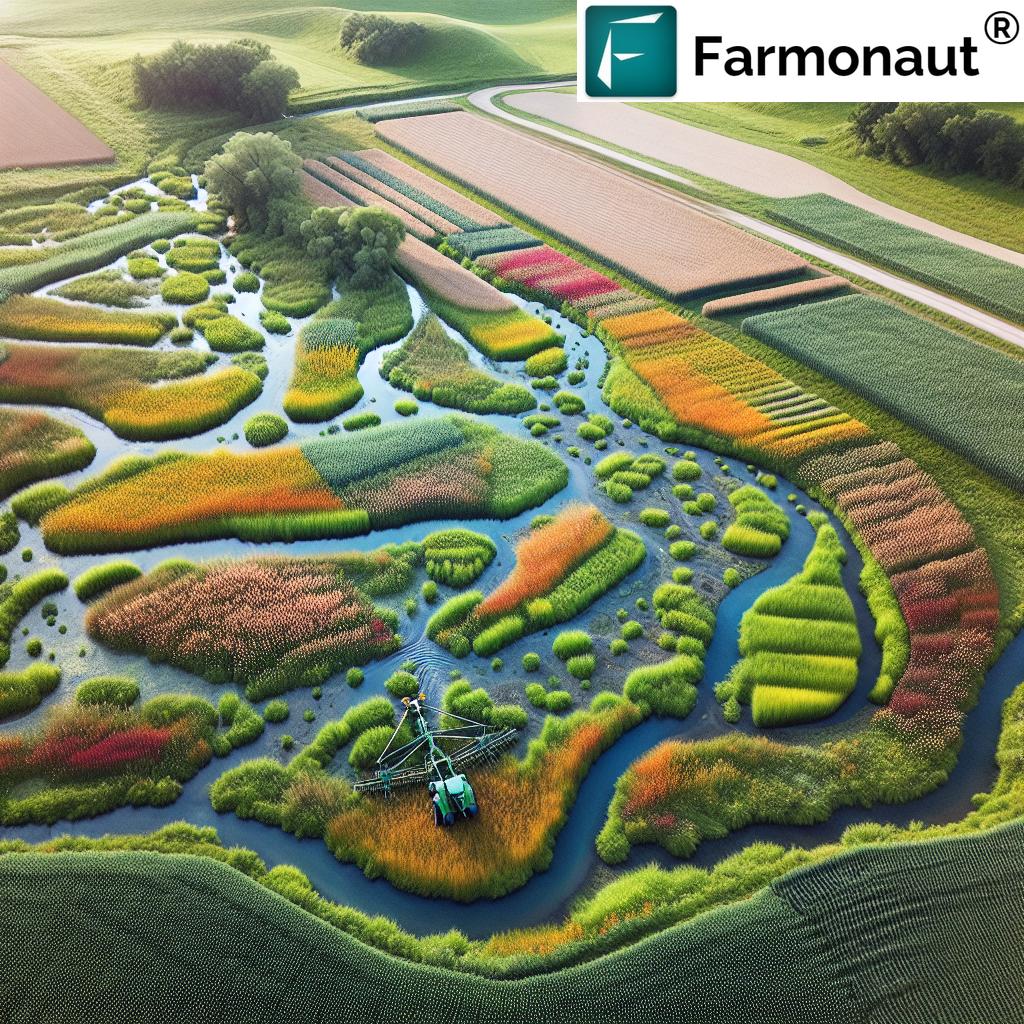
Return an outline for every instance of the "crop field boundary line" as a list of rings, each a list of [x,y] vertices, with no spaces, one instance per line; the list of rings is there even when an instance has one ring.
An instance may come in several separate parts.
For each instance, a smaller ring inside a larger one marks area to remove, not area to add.
[[[780,243],[803,254],[810,255],[889,290],[1024,349],[1024,329],[929,288],[917,284],[758,218],[649,182],[650,186],[669,195],[685,206]],[[630,169],[685,187],[692,187],[692,182],[649,161],[622,153],[611,147],[511,113],[497,105],[493,100],[509,89],[499,86],[476,91],[468,95],[468,102],[478,110],[521,128],[538,133],[577,150],[582,149]],[[573,83],[539,83],[537,88],[559,88]]]

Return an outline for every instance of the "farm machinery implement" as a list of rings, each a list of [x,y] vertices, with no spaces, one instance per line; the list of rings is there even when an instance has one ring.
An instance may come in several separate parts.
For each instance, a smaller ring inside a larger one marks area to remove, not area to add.
[[[355,784],[355,790],[387,796],[397,787],[425,784],[430,795],[433,819],[436,826],[450,826],[460,819],[474,817],[479,811],[479,800],[463,770],[472,765],[492,760],[506,747],[515,742],[518,734],[515,729],[500,729],[427,705],[425,694],[421,693],[415,698],[403,697],[405,710],[395,730],[377,761],[377,767],[372,776]],[[426,711],[442,716],[449,728],[432,728],[427,720]],[[400,742],[407,722],[413,734],[412,740]]]

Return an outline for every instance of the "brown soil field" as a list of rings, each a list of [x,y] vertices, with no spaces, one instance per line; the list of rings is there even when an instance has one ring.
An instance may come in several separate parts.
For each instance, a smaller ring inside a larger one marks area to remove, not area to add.
[[[541,141],[528,135],[464,111],[388,120],[375,125],[380,136],[599,259],[669,297],[693,296],[720,288],[773,281],[797,273],[807,265],[803,259],[767,241],[691,209],[667,193],[635,177]]]
[[[115,160],[115,152],[99,139],[85,126],[0,58],[0,171],[15,168],[25,169],[69,164],[106,162]]]
[[[767,308],[779,303],[832,293],[848,286],[850,282],[839,276],[828,275],[777,287],[747,292],[710,301],[703,305],[702,312],[703,316],[717,316],[749,310]]]
[[[403,273],[415,282],[433,292],[442,298],[463,308],[487,312],[509,310],[515,308],[515,303],[495,287],[430,246],[408,234],[398,249],[396,260]]]

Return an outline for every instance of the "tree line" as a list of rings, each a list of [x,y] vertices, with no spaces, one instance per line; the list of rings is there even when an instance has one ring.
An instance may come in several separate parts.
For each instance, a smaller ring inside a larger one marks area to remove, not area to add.
[[[1024,189],[1024,126],[1009,116],[966,103],[865,103],[858,106],[851,115],[855,137],[871,155],[905,167],[923,166],[951,173],[973,173]]]
[[[224,44],[206,45],[177,40],[166,50],[148,57],[136,56],[131,64],[137,97],[144,106],[169,109],[236,109],[252,122],[274,121],[286,111],[289,93],[300,85],[296,69],[277,63],[268,45],[251,39],[240,39]]]

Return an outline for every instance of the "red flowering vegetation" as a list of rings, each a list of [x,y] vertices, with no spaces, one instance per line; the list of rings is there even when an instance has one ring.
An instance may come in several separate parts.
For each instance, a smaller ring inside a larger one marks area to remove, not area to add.
[[[910,658],[886,708],[876,714],[875,723],[892,729],[923,752],[939,752],[958,742],[964,712],[972,705],[992,648],[999,621],[999,594],[986,552],[977,546],[972,529],[934,483],[893,444],[884,441],[818,457],[803,464],[802,473],[820,485],[859,532],[876,559],[891,575],[894,592],[910,634]]]
[[[90,608],[85,622],[90,635],[113,648],[147,654],[154,661],[168,662],[218,683],[241,683],[252,700],[299,686],[318,685],[339,668],[360,664],[390,653],[396,647],[396,636],[371,603],[348,577],[339,559],[267,558],[215,562],[199,565],[176,561],[114,590]]]
[[[109,772],[129,763],[142,761],[153,762],[158,761],[172,734],[171,728],[158,728],[145,724],[135,728],[113,734],[86,748],[78,750],[67,758],[66,767],[71,773],[100,773]]]

